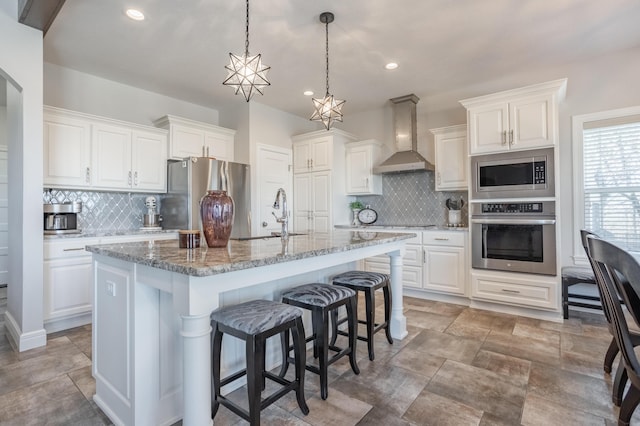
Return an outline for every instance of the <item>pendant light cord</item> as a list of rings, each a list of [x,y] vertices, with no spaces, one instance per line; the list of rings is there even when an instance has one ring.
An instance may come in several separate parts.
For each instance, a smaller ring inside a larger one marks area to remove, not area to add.
[[[245,33],[246,37],[245,44],[245,56],[248,57],[249,55],[249,0],[247,0],[246,3],[246,22]]]
[[[324,96],[329,96],[329,46],[329,42],[328,29],[329,23],[327,20],[326,25],[326,95]]]

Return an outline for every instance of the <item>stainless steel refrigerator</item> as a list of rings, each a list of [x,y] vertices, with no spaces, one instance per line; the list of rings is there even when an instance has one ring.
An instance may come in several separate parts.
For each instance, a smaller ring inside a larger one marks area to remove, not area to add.
[[[168,229],[202,229],[200,214],[200,201],[207,191],[213,189],[226,190],[234,202],[234,219],[231,238],[245,238],[251,236],[251,202],[250,179],[250,166],[245,164],[229,162],[206,157],[190,157],[180,161],[169,161],[168,166],[168,191],[166,196],[161,202],[160,213],[163,219],[163,228]]]

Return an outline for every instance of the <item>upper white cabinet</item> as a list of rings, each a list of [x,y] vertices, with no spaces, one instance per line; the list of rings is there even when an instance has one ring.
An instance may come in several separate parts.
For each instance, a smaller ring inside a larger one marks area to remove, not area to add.
[[[308,232],[325,233],[329,232],[335,224],[346,224],[350,222],[349,198],[345,189],[345,165],[346,157],[345,144],[355,140],[354,136],[336,129],[324,130],[299,135],[292,137],[293,153],[294,186],[293,191],[293,211],[294,231],[308,233]]]
[[[51,107],[44,107],[44,185],[48,187],[74,189],[124,190],[134,192],[161,192],[166,190],[167,133],[163,130]]]
[[[435,157],[435,191],[467,190],[468,186],[468,176],[467,131],[467,125],[458,125],[429,130],[434,134]]]
[[[381,175],[376,175],[372,173],[373,166],[379,162],[380,158],[382,144],[378,141],[371,139],[346,144],[346,192],[350,195],[382,195],[382,179]]]
[[[560,100],[565,96],[567,79],[563,79],[460,101],[467,111],[469,146],[471,155],[485,153],[500,152],[508,150],[523,150],[556,145],[558,138],[558,115],[557,106]]]
[[[299,173],[317,171],[332,170],[333,144],[334,136],[326,134],[321,134],[307,139],[302,138],[294,139],[293,148],[293,160],[294,164],[293,173]]]
[[[91,184],[91,124],[88,120],[76,117],[62,112],[57,112],[45,107],[43,128],[44,146],[44,182],[47,186],[70,188],[84,187]]]
[[[192,156],[197,157],[214,157],[221,160],[233,161],[234,157],[234,146],[235,130],[233,130],[210,124],[187,119],[170,115],[168,115],[154,121],[154,125],[169,130],[169,158],[177,160]]]

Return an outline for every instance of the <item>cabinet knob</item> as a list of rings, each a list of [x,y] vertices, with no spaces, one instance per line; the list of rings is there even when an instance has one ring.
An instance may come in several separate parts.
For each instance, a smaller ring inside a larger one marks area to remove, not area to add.
[[[269,224],[265,221],[262,222],[262,227],[267,227],[268,225]]]

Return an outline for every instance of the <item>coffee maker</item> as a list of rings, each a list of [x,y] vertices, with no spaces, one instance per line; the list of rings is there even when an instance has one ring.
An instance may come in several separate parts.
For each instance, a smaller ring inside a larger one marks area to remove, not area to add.
[[[77,202],[69,202],[58,204],[43,204],[44,218],[44,234],[48,235],[55,234],[59,234],[80,233],[81,231],[77,225],[77,216],[82,210],[82,202],[75,201]]]

